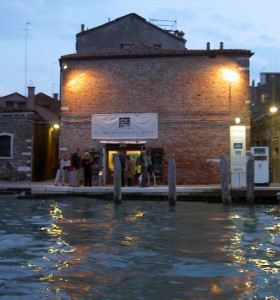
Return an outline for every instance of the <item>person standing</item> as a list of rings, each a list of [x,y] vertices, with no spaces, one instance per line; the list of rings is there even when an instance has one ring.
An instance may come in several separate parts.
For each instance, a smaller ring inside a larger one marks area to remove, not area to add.
[[[140,161],[141,169],[141,180],[140,187],[146,187],[147,185],[147,174],[148,162],[148,158],[146,150],[145,146],[144,148],[143,146],[142,150],[139,161]]]
[[[66,161],[62,156],[58,161],[57,165],[57,169],[55,181],[55,186],[57,186],[60,181],[63,187],[65,183],[65,161]]]
[[[155,187],[156,185],[156,178],[154,170],[154,157],[152,156],[150,151],[147,152],[148,160],[148,166],[147,170],[148,178],[148,185],[150,185],[150,180],[151,182],[150,178],[152,177],[153,179],[153,183]]]
[[[87,187],[87,186],[90,187],[92,186],[92,171],[93,159],[89,152],[85,152],[84,157],[82,160],[82,165],[84,172],[84,186]]]
[[[74,174],[72,163],[72,153],[69,153],[69,157],[67,158],[65,162],[67,178],[68,178],[68,184],[69,186],[73,186]]]
[[[128,154],[126,157],[126,168],[127,176],[128,186],[132,186],[134,181],[135,169],[135,162]]]
[[[79,186],[80,176],[80,172],[82,161],[80,153],[80,149],[78,148],[74,154],[72,156],[72,160],[71,160],[73,168],[74,174],[73,186]]]

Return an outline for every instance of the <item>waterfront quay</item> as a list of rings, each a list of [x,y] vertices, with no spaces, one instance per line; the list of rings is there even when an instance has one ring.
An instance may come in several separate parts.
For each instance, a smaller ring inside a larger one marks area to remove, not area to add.
[[[85,187],[81,186],[77,187],[65,186],[54,186],[53,181],[35,182],[12,182],[0,181],[0,198],[10,197],[13,198],[28,198],[65,197],[81,196],[105,199],[113,199],[114,191],[114,185]],[[176,186],[177,201],[194,201],[217,202],[222,202],[221,185],[217,184],[215,185],[180,185]],[[122,187],[121,190],[122,199],[125,200],[143,199],[150,200],[168,200],[168,195],[169,189],[167,185],[160,185],[155,187],[153,186],[142,188],[138,186]],[[255,203],[278,203],[277,194],[280,193],[280,184],[272,184],[268,186],[254,186]],[[246,203],[246,189],[231,189],[230,191],[233,203],[238,202]]]

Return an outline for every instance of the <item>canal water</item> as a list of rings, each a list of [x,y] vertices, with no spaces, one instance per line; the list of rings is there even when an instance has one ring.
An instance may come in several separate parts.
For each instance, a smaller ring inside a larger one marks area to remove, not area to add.
[[[175,208],[169,208],[168,202],[156,201],[123,201],[121,205],[115,205],[109,201],[75,197],[77,198],[45,200],[1,199],[0,222],[0,299],[122,299],[160,299],[266,299],[279,299],[280,283],[280,206],[265,206],[229,205],[188,202],[178,202]]]

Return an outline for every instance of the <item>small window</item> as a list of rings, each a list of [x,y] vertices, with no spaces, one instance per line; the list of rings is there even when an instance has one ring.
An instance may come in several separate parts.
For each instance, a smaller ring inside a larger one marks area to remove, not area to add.
[[[0,134],[0,158],[11,158],[12,156],[12,150],[13,136],[9,134]]]
[[[22,109],[26,108],[26,103],[24,102],[18,102],[17,105],[18,109]]]
[[[131,43],[122,43],[121,46],[122,49],[126,49],[131,47],[135,44]]]
[[[14,102],[8,101],[6,103],[6,107],[10,108],[14,108]]]

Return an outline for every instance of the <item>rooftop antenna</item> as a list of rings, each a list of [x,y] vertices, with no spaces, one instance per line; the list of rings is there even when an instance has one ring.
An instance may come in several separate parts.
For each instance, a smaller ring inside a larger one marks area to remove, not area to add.
[[[54,94],[54,90],[56,85],[57,85],[59,84],[55,83],[54,68],[55,65],[58,65],[58,63],[54,62],[52,62],[52,97]]]
[[[29,22],[26,22],[26,26],[24,30],[25,30],[25,85],[24,89],[25,93],[25,96],[27,96],[27,69],[28,57],[27,53],[28,47],[27,48],[28,36],[28,31],[31,31],[31,29],[29,29],[29,26],[34,25]]]
[[[155,25],[164,29],[169,32],[174,33],[177,29],[177,21],[175,20],[163,20],[153,19],[149,19],[149,22]]]

